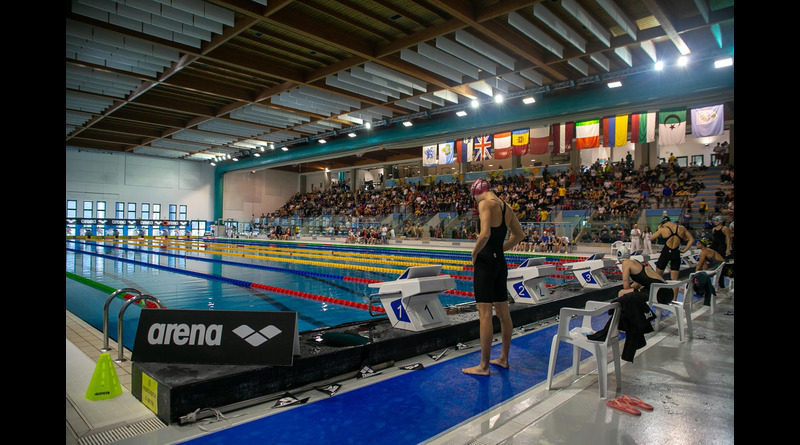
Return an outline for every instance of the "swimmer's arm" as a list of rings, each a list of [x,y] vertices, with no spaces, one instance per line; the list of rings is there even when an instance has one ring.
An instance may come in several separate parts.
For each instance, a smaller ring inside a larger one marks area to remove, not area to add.
[[[503,246],[503,250],[506,251],[510,249],[519,243],[524,237],[524,233],[520,223],[515,213],[512,211],[510,215],[509,227],[511,231],[509,238],[505,241]]]
[[[694,238],[689,230],[688,230],[684,228],[684,233],[686,237],[687,243],[685,248],[681,250],[681,254],[682,253],[686,252],[691,249],[694,244]]]

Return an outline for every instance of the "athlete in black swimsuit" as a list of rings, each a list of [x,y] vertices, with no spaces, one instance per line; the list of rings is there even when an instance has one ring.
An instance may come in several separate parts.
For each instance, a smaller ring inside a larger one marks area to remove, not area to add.
[[[505,368],[509,368],[508,357],[513,327],[508,304],[508,293],[506,287],[506,280],[508,273],[504,252],[512,248],[524,238],[524,233],[517,218],[512,211],[506,212],[507,204],[491,191],[488,181],[479,178],[471,187],[471,194],[477,202],[480,221],[480,232],[472,253],[474,269],[473,287],[480,320],[481,361],[477,366],[461,369],[466,374],[490,376],[490,363]],[[490,360],[493,331],[492,312],[493,307],[501,325],[502,349],[498,359]],[[510,237],[505,239],[510,229]]]
[[[657,272],[662,275],[668,264],[671,269],[670,274],[672,280],[678,280],[681,260],[681,253],[688,251],[694,243],[694,239],[690,231],[676,223],[671,222],[669,216],[664,216],[658,229],[651,237],[651,241],[654,241],[661,237],[665,238],[665,244],[657,261],[656,266]],[[686,247],[681,250],[681,244],[685,239],[687,242]],[[677,242],[672,240],[677,238]],[[675,290],[676,295],[678,290]]]

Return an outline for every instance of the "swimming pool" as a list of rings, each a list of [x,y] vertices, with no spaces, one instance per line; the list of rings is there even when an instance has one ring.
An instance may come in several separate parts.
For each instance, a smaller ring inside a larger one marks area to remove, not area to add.
[[[382,310],[379,303],[369,305],[369,296],[377,291],[368,284],[396,279],[407,267],[436,264],[442,264],[442,273],[455,277],[456,289],[439,295],[442,305],[447,306],[473,302],[470,252],[421,249],[401,249],[383,246],[321,244],[248,240],[123,239],[67,240],[66,278],[66,309],[102,331],[104,302],[115,289],[132,288],[158,299],[166,308],[181,309],[275,311],[294,311],[298,313],[298,328],[300,332],[347,323],[375,319],[371,314]],[[131,304],[125,311],[123,320],[124,346],[132,349],[141,308]],[[109,306],[109,337],[117,339],[117,317],[125,301],[118,297]],[[510,267],[523,258],[509,254]],[[559,285],[564,279],[553,278],[550,285]]]

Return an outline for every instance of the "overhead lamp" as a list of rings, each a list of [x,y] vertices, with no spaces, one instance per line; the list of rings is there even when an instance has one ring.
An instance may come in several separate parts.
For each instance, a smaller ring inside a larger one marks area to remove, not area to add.
[[[238,162],[239,159],[237,157],[233,157],[232,159],[234,162]]]
[[[654,65],[655,70],[659,71],[663,69],[664,67],[664,62],[662,61],[657,61]]]
[[[211,166],[216,166],[216,162],[212,160],[210,163]]]
[[[715,68],[721,68],[726,67],[734,65],[733,64],[732,58],[726,58],[724,59],[716,60],[714,64]]]
[[[325,144],[327,141],[324,139],[319,139],[318,143],[319,142],[321,144]]]
[[[494,97],[495,104],[496,103],[502,103],[504,99],[503,95],[499,94],[496,94]]]
[[[260,157],[260,153],[258,152],[256,152],[252,155],[255,157]]]
[[[347,135],[352,138],[353,138],[357,136],[358,135],[354,132],[351,132]]]
[[[476,99],[474,99],[473,101],[472,99],[471,106],[474,108],[478,108],[479,106],[479,101]]]
[[[681,56],[678,60],[678,65],[681,66],[685,66],[687,65],[689,61],[687,57],[683,56]]]
[[[271,143],[270,145],[270,149],[273,150],[275,149],[275,147],[274,143]]]
[[[462,110],[458,111],[456,113],[457,116],[462,117],[467,115],[467,112]]]
[[[414,124],[410,121],[404,121],[403,124],[404,126],[409,127],[413,125]]]
[[[535,102],[535,98],[533,97],[526,97],[523,99],[523,103],[526,104],[530,104]]]
[[[287,151],[289,150],[288,147],[284,146],[280,148],[283,150],[281,151]]]
[[[607,85],[608,88],[617,88],[622,86],[622,83],[619,81],[612,81],[614,82],[609,82]]]
[[[365,128],[368,129],[372,128],[371,127],[371,123],[370,122],[366,122],[365,124]]]

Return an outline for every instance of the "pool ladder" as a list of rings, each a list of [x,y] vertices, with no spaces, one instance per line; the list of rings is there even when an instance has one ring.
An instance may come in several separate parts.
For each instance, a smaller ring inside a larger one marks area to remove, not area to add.
[[[109,344],[108,328],[109,322],[109,307],[111,302],[119,295],[124,293],[133,295],[133,297],[125,302],[121,308],[118,317],[118,359],[114,362],[123,362],[127,360],[124,357],[123,334],[123,318],[125,310],[132,304],[142,300],[152,301],[160,308],[164,307],[162,303],[155,297],[148,295],[143,295],[139,290],[131,288],[125,288],[117,290],[110,295],[105,302],[103,314],[103,328],[104,342],[101,351],[106,352],[111,351]]]

